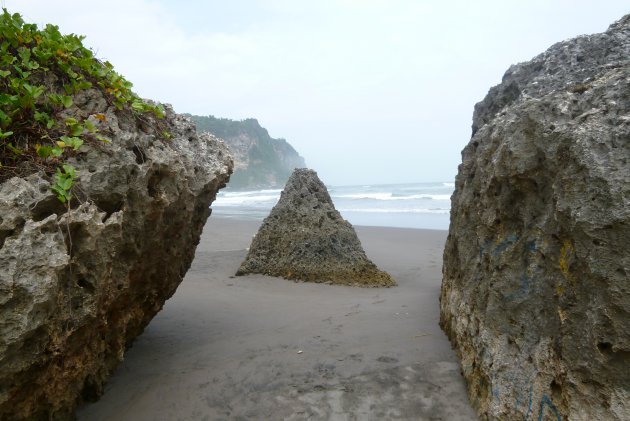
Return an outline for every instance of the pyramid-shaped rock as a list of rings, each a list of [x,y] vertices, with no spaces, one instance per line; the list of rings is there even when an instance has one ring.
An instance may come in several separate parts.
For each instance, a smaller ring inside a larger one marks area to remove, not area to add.
[[[256,273],[296,280],[315,282],[326,282],[367,287],[387,287],[396,285],[395,281],[386,273],[380,270],[367,257],[351,224],[344,220],[334,206],[325,186],[319,179],[315,171],[306,169],[296,169],[287,182],[278,202],[264,221],[253,240],[247,256],[235,275]]]

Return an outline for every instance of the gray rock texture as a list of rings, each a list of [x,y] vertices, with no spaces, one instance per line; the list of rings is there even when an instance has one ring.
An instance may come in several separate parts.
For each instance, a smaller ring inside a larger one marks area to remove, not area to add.
[[[262,224],[252,243],[245,260],[237,271],[237,275],[256,273],[296,280],[315,282],[325,282],[366,287],[387,287],[396,285],[395,281],[386,273],[380,270],[367,257],[351,224],[344,220],[335,208],[325,186],[319,179],[315,171],[306,169],[296,169],[290,177],[277,204]]]
[[[123,357],[125,349],[150,321],[176,289],[190,265],[212,202],[218,190],[228,181],[233,164],[224,144],[209,135],[198,136],[192,123],[167,107],[165,120],[158,120],[146,115],[137,118],[131,111],[120,111],[108,104],[99,91],[91,90],[77,95],[68,115],[94,118],[100,133],[110,138],[111,144],[86,144],[69,161],[80,173],[72,208],[66,209],[49,190],[49,181],[36,173],[24,178],[13,177],[0,184],[0,420],[71,420],[78,399],[95,399],[102,393],[105,381]],[[161,130],[168,130],[172,137],[169,141],[160,136]]]
[[[475,106],[472,139],[463,151],[452,202],[450,230],[444,254],[443,277],[441,296],[441,325],[459,355],[469,391],[469,398],[483,420],[630,420],[630,14],[600,34],[584,36],[556,44],[531,61],[510,67],[499,86],[492,88],[485,99]]]

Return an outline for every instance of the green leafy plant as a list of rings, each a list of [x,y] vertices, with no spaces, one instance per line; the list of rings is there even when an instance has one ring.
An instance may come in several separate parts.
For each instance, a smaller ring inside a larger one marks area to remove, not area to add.
[[[77,177],[77,173],[73,166],[67,164],[63,164],[61,169],[58,167],[54,176],[54,182],[51,186],[52,190],[57,193],[57,198],[63,203],[68,203],[72,197],[71,190]]]
[[[142,101],[131,89],[133,85],[117,73],[109,62],[101,62],[82,43],[84,37],[71,34],[62,36],[58,27],[50,24],[39,30],[36,25],[25,23],[20,14],[10,14],[4,7],[0,16],[0,182],[13,175],[42,170],[53,176],[52,189],[58,194],[59,200],[65,203],[71,199],[70,189],[77,178],[77,171],[66,162],[67,158],[79,152],[85,142],[111,142],[108,138],[98,132],[97,123],[105,120],[104,114],[96,114],[87,118],[76,117],[79,113],[73,112],[74,96],[81,91],[92,89],[100,90],[108,102],[119,110],[127,109],[139,118],[149,112],[159,119],[164,117],[163,107]],[[163,133],[163,127],[157,133]]]

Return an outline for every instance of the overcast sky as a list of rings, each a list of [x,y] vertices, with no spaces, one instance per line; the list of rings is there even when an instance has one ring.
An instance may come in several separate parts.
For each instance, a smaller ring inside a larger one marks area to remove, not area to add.
[[[460,151],[469,141],[473,106],[484,97],[490,87],[499,83],[505,70],[512,64],[528,60],[556,42],[579,35],[604,31],[612,22],[630,12],[628,0],[431,1],[427,0],[210,0],[206,1],[128,0],[1,0],[10,12],[20,12],[28,22],[57,24],[62,32],[86,35],[85,43],[133,83],[138,95],[174,105],[175,111],[235,119],[256,118],[272,137],[285,137],[317,172],[326,184],[363,184],[453,180],[461,159]]]

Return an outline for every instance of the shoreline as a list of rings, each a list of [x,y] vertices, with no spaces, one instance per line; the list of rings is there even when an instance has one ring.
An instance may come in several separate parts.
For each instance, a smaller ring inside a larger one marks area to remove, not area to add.
[[[438,323],[442,253],[447,231],[404,228],[357,226],[356,231],[369,258],[396,279],[399,285],[391,288],[361,288],[289,281],[260,275],[233,276],[261,222],[211,216],[206,225],[192,265],[180,287],[125,355],[125,360],[112,377],[99,401],[82,405],[77,412],[78,419],[88,421],[154,419],[198,420],[247,419],[406,419],[413,420],[430,418],[472,420],[477,419],[469,404],[458,361]]]
[[[399,226],[379,225],[353,224],[351,223],[355,230],[364,229],[370,229],[374,228],[378,229],[397,230],[408,230],[431,231],[442,232],[448,234],[449,228],[431,228]],[[247,224],[252,223],[262,224],[264,217],[244,217],[241,215],[236,216],[229,214],[216,214],[214,210],[209,219],[222,220],[226,220],[238,223],[243,223]],[[344,219],[349,222],[347,218]]]

